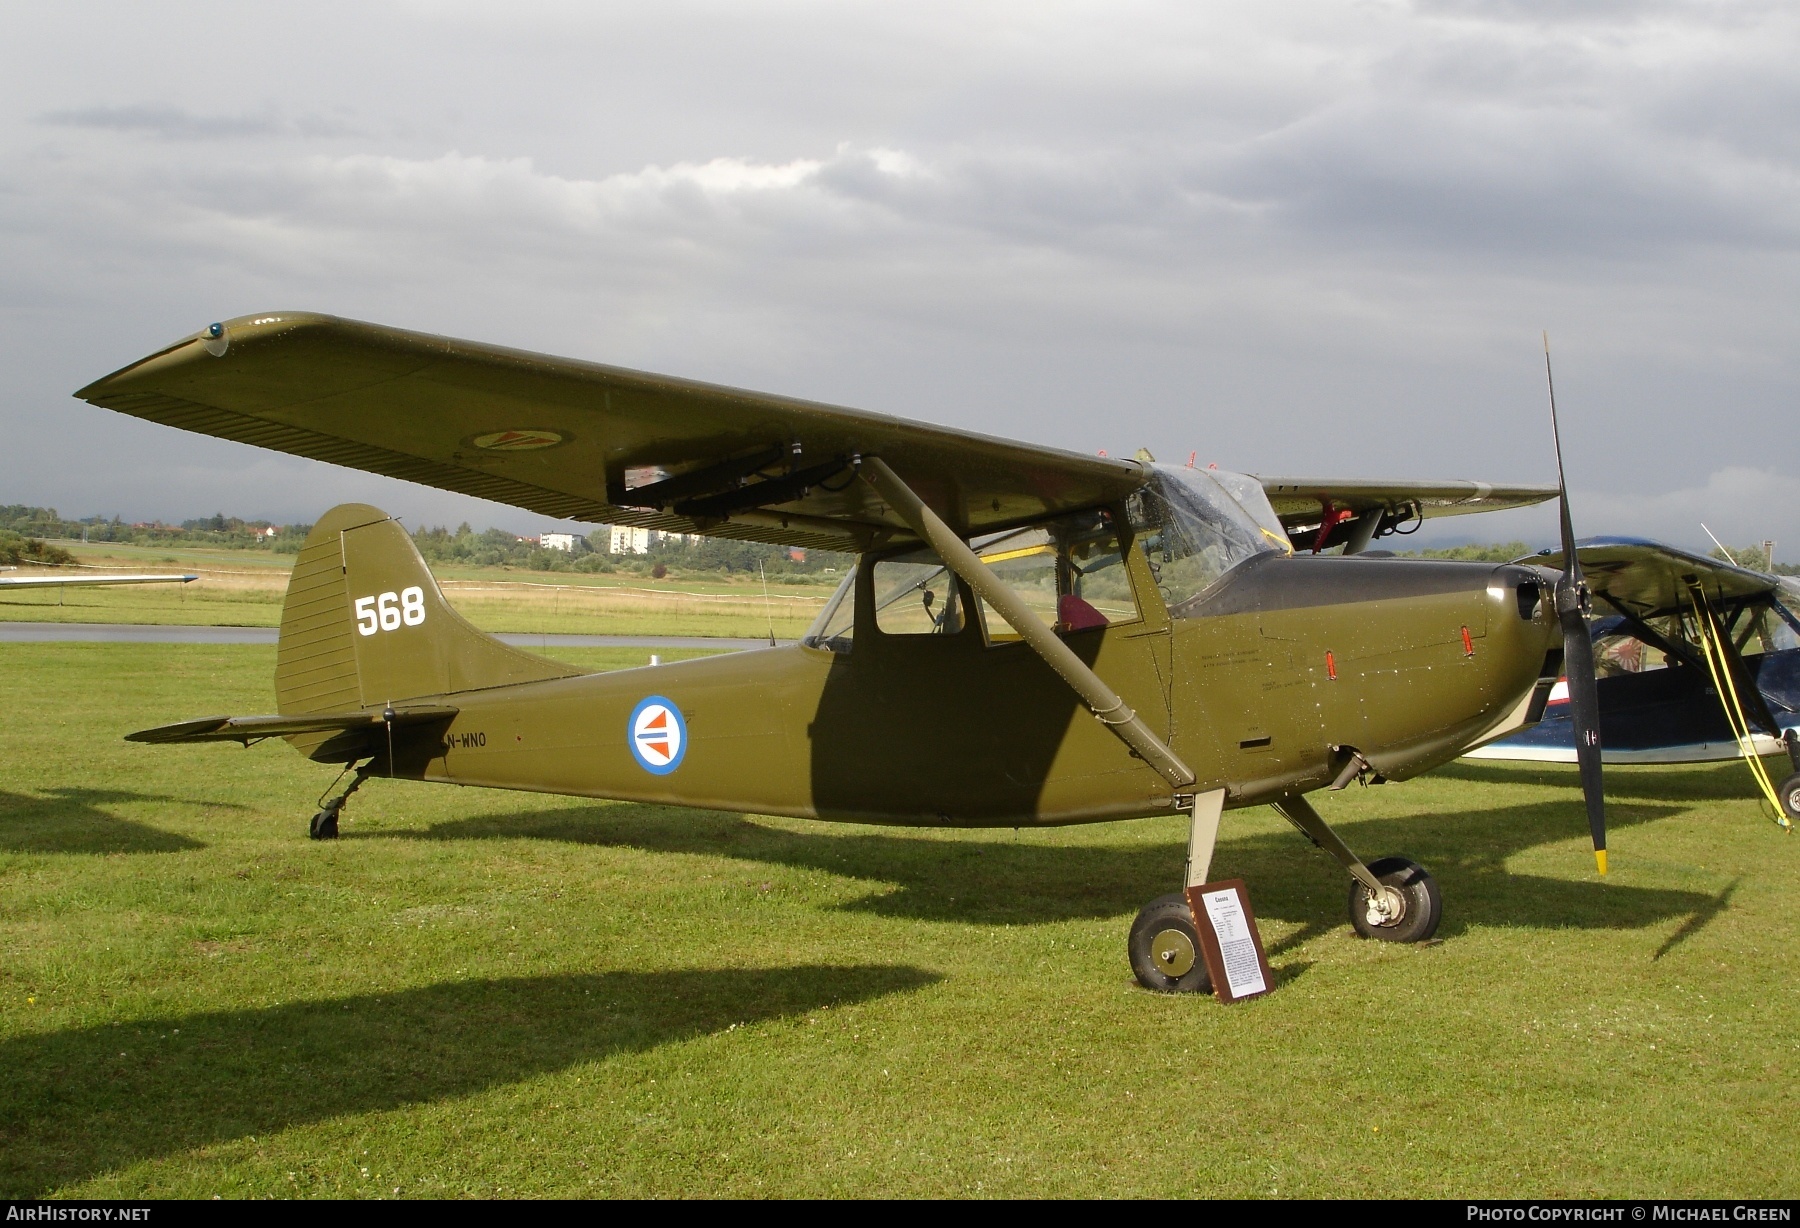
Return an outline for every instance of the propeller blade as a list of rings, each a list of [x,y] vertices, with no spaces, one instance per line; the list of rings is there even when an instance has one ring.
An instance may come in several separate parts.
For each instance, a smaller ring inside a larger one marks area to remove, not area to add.
[[[1579,770],[1598,872],[1603,876],[1607,873],[1605,814],[1598,696],[1591,637],[1585,615],[1591,602],[1580,565],[1567,495],[1547,331],[1544,336],[1547,381],[1558,470],[1561,541],[1565,567],[1555,589],[1554,601],[1564,640],[1564,671],[1569,690]]]

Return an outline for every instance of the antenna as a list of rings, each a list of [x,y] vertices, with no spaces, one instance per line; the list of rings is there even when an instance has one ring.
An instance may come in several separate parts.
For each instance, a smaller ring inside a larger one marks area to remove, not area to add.
[[[765,602],[765,610],[769,628],[769,644],[771,648],[776,646],[775,632],[773,627],[772,606],[767,584],[766,575],[763,563],[759,560],[758,566]]]
[[[1725,561],[1735,564],[1735,557],[1732,553],[1704,522],[1701,522],[1701,526],[1720,551],[1726,555]]]

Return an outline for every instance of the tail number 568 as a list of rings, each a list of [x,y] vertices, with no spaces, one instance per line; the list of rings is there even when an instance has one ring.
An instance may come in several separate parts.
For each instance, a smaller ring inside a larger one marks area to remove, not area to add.
[[[365,637],[373,635],[380,631],[391,631],[403,626],[417,626],[425,621],[424,595],[421,586],[411,586],[397,593],[391,592],[359,598],[354,602],[358,632]]]

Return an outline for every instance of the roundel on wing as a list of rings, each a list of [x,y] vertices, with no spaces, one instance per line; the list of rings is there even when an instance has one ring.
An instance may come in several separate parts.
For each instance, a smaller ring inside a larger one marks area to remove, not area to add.
[[[568,436],[560,431],[528,428],[517,428],[483,434],[470,438],[467,443],[482,450],[500,452],[518,452],[539,450],[558,446],[568,441]]]
[[[683,716],[674,703],[661,696],[650,696],[640,701],[633,710],[628,722],[627,737],[632,754],[640,766],[652,774],[663,775],[674,771],[681,763],[687,747],[687,732]]]

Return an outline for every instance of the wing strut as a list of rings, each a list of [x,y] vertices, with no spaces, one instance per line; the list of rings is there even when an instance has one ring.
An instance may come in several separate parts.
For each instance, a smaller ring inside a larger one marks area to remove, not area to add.
[[[1197,775],[1054,632],[1032,613],[1028,606],[879,458],[864,456],[859,472],[914,533],[936,550],[938,557],[1001,616],[1079,696],[1089,710],[1133,751],[1179,791],[1194,785]]]

